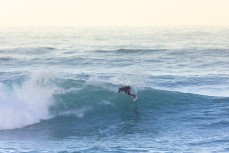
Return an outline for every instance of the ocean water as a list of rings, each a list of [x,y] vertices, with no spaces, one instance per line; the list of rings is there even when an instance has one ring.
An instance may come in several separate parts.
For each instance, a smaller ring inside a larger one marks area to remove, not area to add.
[[[2,28],[0,30],[0,153],[10,153],[69,152],[132,152],[229,152],[229,27],[181,27],[109,28],[82,28],[77,27],[53,28],[49,27],[37,28]],[[133,103],[130,96],[117,92],[119,87],[130,84],[133,92],[138,95],[138,100]]]

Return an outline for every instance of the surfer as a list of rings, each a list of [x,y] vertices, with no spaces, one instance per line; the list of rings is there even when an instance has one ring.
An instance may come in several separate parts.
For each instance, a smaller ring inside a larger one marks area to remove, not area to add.
[[[133,98],[134,99],[138,98],[137,97],[135,94],[131,93],[131,87],[129,86],[123,86],[125,87],[120,87],[118,92],[122,92],[121,91],[125,93],[126,94],[131,95]]]

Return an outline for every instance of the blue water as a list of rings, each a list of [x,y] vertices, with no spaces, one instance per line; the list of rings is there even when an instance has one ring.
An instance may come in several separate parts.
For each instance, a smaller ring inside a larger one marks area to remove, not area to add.
[[[178,27],[162,28],[158,27],[150,28],[75,28],[71,27],[59,28],[46,27],[42,28],[0,28],[0,152],[4,153],[57,152],[171,152],[229,152],[229,27]],[[133,103],[130,96],[117,92],[119,87],[129,84],[138,96],[138,100]]]

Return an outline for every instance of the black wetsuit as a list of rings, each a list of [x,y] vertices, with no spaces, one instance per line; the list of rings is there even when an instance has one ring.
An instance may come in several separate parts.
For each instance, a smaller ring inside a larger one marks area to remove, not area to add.
[[[132,94],[131,91],[131,87],[129,86],[123,86],[125,87],[120,87],[118,92],[123,91],[121,92],[126,92],[124,93],[130,95],[134,97],[137,95]]]

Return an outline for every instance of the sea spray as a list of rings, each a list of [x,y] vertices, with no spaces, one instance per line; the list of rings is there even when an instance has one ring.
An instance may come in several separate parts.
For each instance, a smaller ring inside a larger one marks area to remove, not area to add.
[[[6,129],[10,129],[19,128],[36,123],[37,123],[41,120],[49,118],[49,108],[53,103],[53,96],[58,89],[52,82],[50,77],[51,75],[47,72],[40,72],[32,75],[28,80],[16,85],[15,84],[10,87],[5,84],[0,84],[0,110],[1,114],[0,119],[0,130]]]

